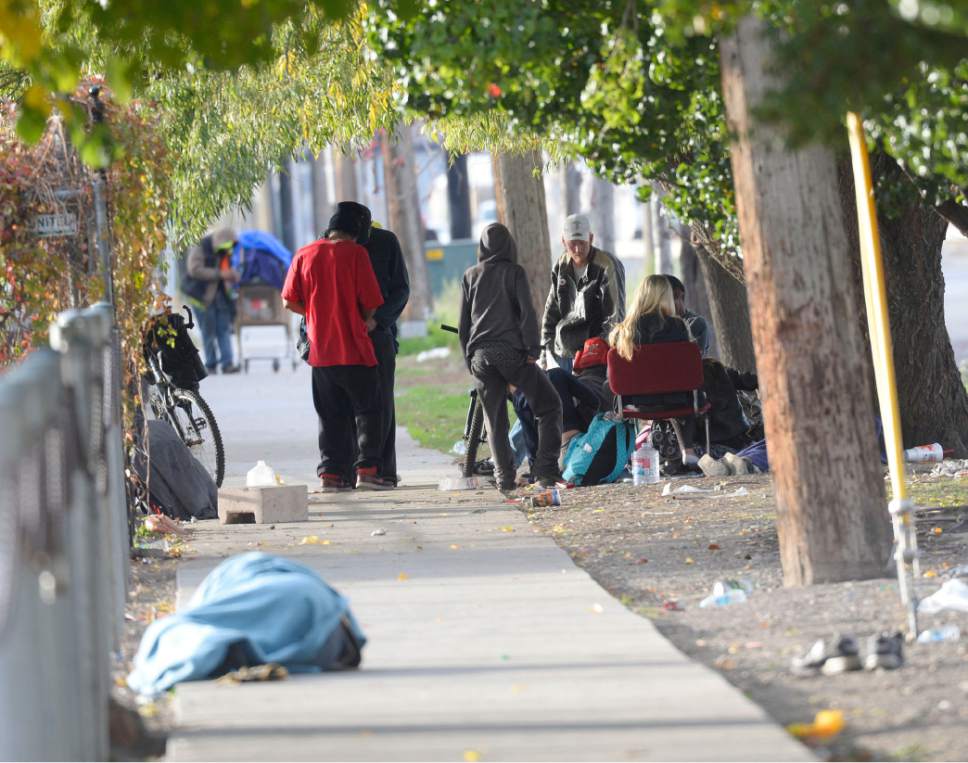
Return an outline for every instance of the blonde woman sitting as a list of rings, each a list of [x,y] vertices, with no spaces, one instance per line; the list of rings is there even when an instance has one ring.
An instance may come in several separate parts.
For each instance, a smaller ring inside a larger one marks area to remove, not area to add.
[[[609,343],[624,359],[631,360],[636,347],[649,344],[689,341],[693,339],[685,322],[677,316],[671,282],[663,275],[652,275],[645,278],[639,285],[625,319],[613,328],[609,336]],[[664,408],[683,405],[691,405],[691,397],[687,392],[636,396],[628,401],[640,406],[660,406]],[[694,448],[696,423],[694,415],[681,420],[682,441],[680,445],[684,465],[691,466],[699,463]]]

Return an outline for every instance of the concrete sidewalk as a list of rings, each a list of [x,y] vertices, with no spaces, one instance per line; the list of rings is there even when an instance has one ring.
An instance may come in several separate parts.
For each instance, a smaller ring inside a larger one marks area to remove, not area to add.
[[[170,760],[657,760],[811,760],[810,753],[769,720],[763,712],[717,674],[687,659],[658,634],[649,621],[627,611],[574,564],[550,539],[536,535],[520,511],[501,502],[497,492],[443,494],[433,489],[439,477],[453,473],[449,458],[419,448],[403,436],[400,461],[405,486],[390,493],[311,495],[310,522],[267,527],[201,522],[179,571],[180,602],[224,556],[255,549],[283,554],[311,566],[348,597],[369,639],[361,671],[290,678],[285,682],[227,687],[205,682],[179,685],[175,697],[179,724],[168,743]],[[313,486],[315,430],[306,372],[274,375],[255,371],[247,377],[218,377],[202,385],[225,434],[230,477],[235,482],[259,457]],[[329,545],[298,545],[309,534],[329,541]],[[254,405],[268,409],[253,416]]]

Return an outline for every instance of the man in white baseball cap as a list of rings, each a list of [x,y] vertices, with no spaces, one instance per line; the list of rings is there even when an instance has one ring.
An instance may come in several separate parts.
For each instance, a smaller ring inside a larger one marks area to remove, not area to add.
[[[594,247],[589,218],[584,214],[574,214],[567,217],[563,226],[562,243],[564,250],[552,270],[551,286],[545,308],[542,330],[542,346],[553,354],[561,367],[569,371],[574,354],[583,347],[586,340],[596,336],[606,338],[610,328],[625,317],[625,272],[621,263],[614,255]]]

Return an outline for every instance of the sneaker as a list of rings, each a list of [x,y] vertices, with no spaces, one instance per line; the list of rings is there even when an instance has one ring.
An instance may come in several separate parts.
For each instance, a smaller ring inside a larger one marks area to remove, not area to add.
[[[221,369],[221,374],[235,374],[240,373],[241,369],[240,365],[229,365],[231,366],[226,366]]]
[[[513,498],[517,497],[517,485],[513,483],[508,483],[510,484],[497,485],[497,488],[502,495],[506,498]]]
[[[872,671],[879,669],[894,670],[902,666],[904,661],[903,654],[903,636],[899,632],[892,635],[883,634],[874,635],[868,638],[866,644],[866,652],[864,660],[865,670]]]
[[[332,492],[342,492],[352,490],[352,486],[348,483],[343,478],[335,474],[325,473],[320,475],[321,487],[321,492],[327,493]]]
[[[826,641],[822,639],[818,640],[803,657],[794,658],[791,663],[791,669],[794,675],[803,677],[821,674],[828,675],[834,675],[849,671],[858,670],[862,667],[857,642],[853,637],[836,635],[831,639]]]
[[[381,490],[391,490],[396,486],[390,481],[385,480],[378,475],[376,467],[367,467],[356,469],[356,485],[357,489]]]
[[[717,460],[707,453],[702,456],[698,461],[698,465],[705,477],[722,477],[731,475],[733,473],[728,463],[725,459]]]
[[[746,459],[735,454],[736,453],[727,452],[721,460],[726,463],[735,475],[745,475],[750,473],[749,465]]]
[[[545,488],[552,488],[559,484],[564,484],[564,477],[559,471],[558,473],[538,476],[536,480],[537,484]]]

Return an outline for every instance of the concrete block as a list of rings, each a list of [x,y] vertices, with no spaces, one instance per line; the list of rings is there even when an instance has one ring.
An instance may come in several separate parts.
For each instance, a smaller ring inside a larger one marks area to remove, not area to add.
[[[251,523],[260,524],[269,524],[308,521],[308,490],[306,484],[264,487],[242,488],[226,488],[219,491],[218,513],[221,524]]]

